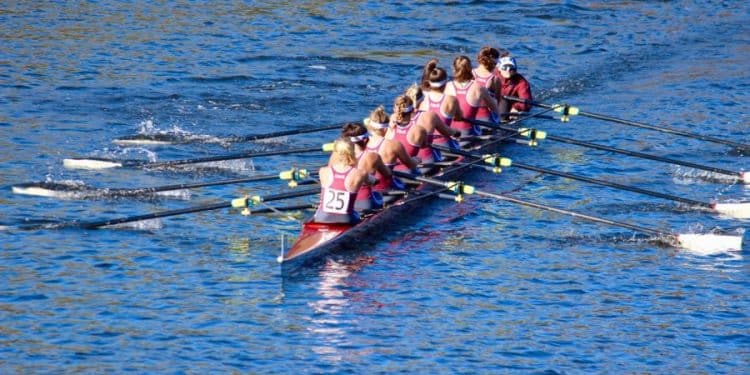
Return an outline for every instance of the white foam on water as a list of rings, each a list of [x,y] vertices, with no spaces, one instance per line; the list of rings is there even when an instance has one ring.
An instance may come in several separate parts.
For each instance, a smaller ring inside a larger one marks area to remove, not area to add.
[[[145,230],[143,231],[160,229],[164,227],[162,220],[157,218],[155,219],[151,219],[138,221],[134,222],[110,225],[103,227],[109,229],[117,229],[140,230]]]
[[[172,190],[159,192],[155,193],[155,195],[172,198],[184,200],[190,200],[191,198],[191,191],[188,189],[181,189],[179,190]]]

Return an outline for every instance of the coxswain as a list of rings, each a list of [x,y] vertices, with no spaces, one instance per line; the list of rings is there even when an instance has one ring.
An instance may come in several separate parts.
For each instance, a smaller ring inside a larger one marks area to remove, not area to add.
[[[496,75],[498,79],[499,83],[496,94],[502,113],[518,113],[530,111],[533,98],[530,84],[522,75],[517,72],[517,62],[515,58],[509,55],[506,55],[501,57],[497,66]],[[505,99],[505,96],[517,97],[526,101],[512,101]]]
[[[433,58],[424,66],[422,87],[425,97],[420,106],[421,111],[435,112],[447,127],[452,127],[452,121],[462,118],[461,108],[455,96],[446,94],[445,89],[448,82],[448,76],[445,70],[437,66],[438,60]],[[433,133],[432,144],[445,145],[450,144],[450,138],[444,136],[436,129]],[[454,144],[453,147],[458,148],[458,144]]]
[[[500,86],[494,73],[497,63],[501,53],[496,49],[491,47],[483,47],[478,54],[477,58],[478,66],[472,71],[475,81],[479,84],[487,88],[489,92],[494,96]],[[487,106],[483,106],[477,111],[476,120],[498,122],[497,113],[491,111]]]
[[[313,222],[324,223],[355,224],[361,220],[354,208],[357,194],[360,188],[368,179],[368,174],[357,167],[358,162],[355,155],[355,145],[347,139],[339,138],[334,143],[330,164],[319,169],[319,175],[321,186],[320,203],[313,218]]]
[[[348,123],[344,125],[341,133],[342,137],[350,140],[355,145],[355,155],[358,160],[358,168],[368,173],[368,181],[361,186],[357,194],[354,209],[359,212],[375,210],[383,207],[383,199],[381,191],[376,191],[374,185],[380,181],[384,181],[390,187],[393,176],[390,168],[384,164],[377,150],[367,148],[369,137],[368,132],[364,125],[357,123]]]
[[[472,72],[472,61],[466,56],[462,55],[454,58],[452,69],[453,79],[446,85],[445,94],[450,96],[454,96],[458,102],[461,109],[462,118],[453,120],[451,127],[460,131],[463,136],[480,135],[482,129],[468,121],[477,119],[477,115],[481,107],[486,107],[495,113],[499,113],[498,104],[493,95],[489,92],[487,88],[477,83]]]

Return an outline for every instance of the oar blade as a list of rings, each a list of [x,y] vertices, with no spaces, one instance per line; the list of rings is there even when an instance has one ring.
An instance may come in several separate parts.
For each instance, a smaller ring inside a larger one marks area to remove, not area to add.
[[[746,202],[744,203],[715,203],[713,206],[714,210],[719,213],[733,218],[743,219],[750,218],[750,203]]]
[[[84,169],[93,170],[115,168],[121,167],[124,165],[120,162],[112,161],[108,160],[92,159],[87,159],[69,158],[63,160],[63,166],[68,169]]]
[[[742,249],[743,237],[730,235],[706,234],[679,234],[676,237],[680,246],[690,252],[702,255],[709,255],[721,253],[729,251],[738,251]]]

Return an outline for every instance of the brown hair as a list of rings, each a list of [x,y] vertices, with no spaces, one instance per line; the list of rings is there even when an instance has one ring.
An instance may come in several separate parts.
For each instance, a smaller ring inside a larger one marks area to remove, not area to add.
[[[363,125],[358,123],[351,122],[345,124],[340,135],[345,138],[356,137],[367,134],[367,130]],[[356,142],[361,145],[365,143],[367,139]]]
[[[497,59],[501,56],[498,50],[492,47],[485,46],[479,51],[477,58],[478,63],[484,66],[487,70],[492,71],[495,67],[497,63]]]
[[[473,79],[472,66],[471,60],[466,56],[462,55],[455,58],[453,62],[453,71],[454,79],[460,82],[464,82],[469,81]]]
[[[433,58],[425,64],[422,75],[420,84],[421,84],[422,89],[427,90],[431,89],[429,84],[431,75],[436,68],[438,63],[438,59]]]
[[[406,122],[410,119],[411,113],[414,109],[413,106],[414,102],[408,95],[404,94],[397,97],[394,101],[393,112],[393,116],[397,123],[402,123]],[[413,107],[411,111],[406,111],[409,107]]]

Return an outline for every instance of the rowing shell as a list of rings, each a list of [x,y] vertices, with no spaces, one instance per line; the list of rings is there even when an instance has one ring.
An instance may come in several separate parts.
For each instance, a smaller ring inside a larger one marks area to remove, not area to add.
[[[316,223],[310,218],[304,223],[300,234],[298,238],[289,249],[283,250],[277,261],[281,264],[283,273],[288,274],[297,270],[306,264],[318,261],[327,255],[337,250],[343,250],[347,245],[351,246],[359,241],[364,237],[370,237],[375,233],[381,233],[383,225],[393,221],[419,206],[423,206],[427,201],[436,197],[446,188],[438,188],[429,184],[420,184],[398,199],[384,208],[368,215],[364,215],[361,221],[355,225],[347,224],[328,224]],[[472,168],[463,162],[464,157],[458,156],[451,159],[446,158],[446,165],[426,175],[443,180],[456,179],[464,175]],[[485,153],[496,152],[499,148],[501,140],[489,138],[471,148],[476,152]]]

